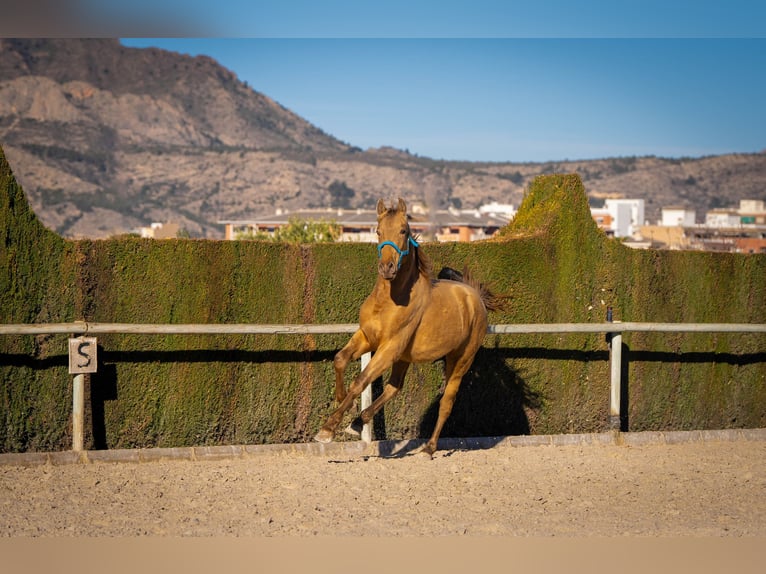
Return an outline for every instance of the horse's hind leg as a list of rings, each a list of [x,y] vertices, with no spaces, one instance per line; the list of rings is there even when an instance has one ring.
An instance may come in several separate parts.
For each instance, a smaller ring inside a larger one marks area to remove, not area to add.
[[[436,450],[439,436],[452,410],[459,387],[462,381],[462,377],[467,373],[472,363],[476,351],[470,353],[466,353],[457,358],[450,356],[446,357],[445,373],[446,383],[445,389],[439,404],[438,418],[432,435],[426,444],[422,448],[421,452],[432,456]]]
[[[403,384],[406,373],[409,367],[410,363],[403,361],[398,361],[393,364],[390,377],[383,390],[380,396],[376,398],[370,406],[362,411],[358,417],[346,428],[346,432],[350,434],[357,435],[361,434],[362,428],[365,424],[368,424],[384,405],[398,393]]]
[[[344,384],[344,376],[348,363],[352,360],[358,359],[365,353],[370,351],[370,345],[368,340],[363,331],[357,330],[347,344],[334,356],[335,386],[335,398],[338,404],[342,402],[346,395],[346,390]]]

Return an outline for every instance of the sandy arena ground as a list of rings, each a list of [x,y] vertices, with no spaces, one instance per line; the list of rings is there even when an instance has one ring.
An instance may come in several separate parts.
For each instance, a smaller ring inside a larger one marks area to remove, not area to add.
[[[87,537],[138,536],[443,536],[690,536],[735,537],[766,536],[766,440],[714,441],[708,440],[669,444],[541,446],[510,446],[502,443],[485,450],[440,450],[431,461],[418,454],[399,457],[281,452],[207,460],[165,460],[150,462],[103,462],[33,465],[0,464],[0,537],[83,536]]]

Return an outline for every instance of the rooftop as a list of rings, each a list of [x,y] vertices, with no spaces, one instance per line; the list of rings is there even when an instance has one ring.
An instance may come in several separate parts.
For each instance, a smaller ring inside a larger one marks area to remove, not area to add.
[[[291,220],[316,221],[334,222],[345,227],[375,227],[377,223],[377,212],[373,210],[363,210],[359,209],[351,210],[324,208],[326,209],[308,209],[292,211],[279,211],[274,214],[261,216],[252,219],[232,220],[220,220],[218,224],[231,225],[243,225],[276,226],[287,225]],[[508,224],[509,219],[495,214],[481,213],[477,210],[439,210],[428,214],[410,214],[410,224],[416,228],[423,228],[433,225],[445,227],[450,226],[481,227],[501,227]]]

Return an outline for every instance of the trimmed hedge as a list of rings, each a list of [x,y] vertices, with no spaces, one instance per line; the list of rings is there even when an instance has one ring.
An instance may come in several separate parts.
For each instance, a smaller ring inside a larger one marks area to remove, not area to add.
[[[294,245],[252,241],[148,240],[135,238],[66,241],[44,228],[29,207],[0,150],[0,323],[93,321],[147,323],[353,323],[375,280],[375,249],[365,244]],[[766,256],[632,250],[603,236],[591,219],[582,183],[575,174],[536,178],[514,221],[494,241],[424,245],[435,266],[468,267],[497,292],[512,296],[507,310],[490,314],[491,323],[603,322],[607,305],[614,308],[615,320],[766,323]],[[332,408],[333,356],[349,337],[342,335],[300,336],[100,335],[99,372],[88,379],[86,448],[121,448],[309,441]],[[479,436],[603,431],[608,427],[609,375],[607,345],[603,335],[585,334],[489,335],[463,385],[443,436]],[[630,360],[628,412],[630,430],[766,427],[766,335],[633,333],[622,337]],[[66,450],[71,446],[71,377],[67,373],[66,336],[0,337],[0,451]],[[442,378],[441,363],[412,366],[402,392],[374,422],[377,438],[404,438],[429,435],[435,420]],[[351,364],[347,382],[360,367]]]

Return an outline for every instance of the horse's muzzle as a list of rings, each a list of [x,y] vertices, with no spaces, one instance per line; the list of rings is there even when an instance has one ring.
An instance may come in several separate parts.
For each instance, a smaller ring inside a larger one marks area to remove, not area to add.
[[[381,277],[387,280],[393,280],[397,274],[398,268],[397,264],[392,261],[380,261],[378,265],[378,272]]]

